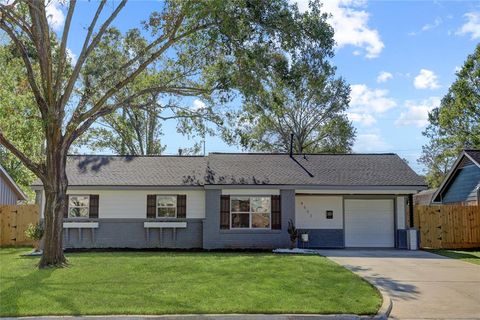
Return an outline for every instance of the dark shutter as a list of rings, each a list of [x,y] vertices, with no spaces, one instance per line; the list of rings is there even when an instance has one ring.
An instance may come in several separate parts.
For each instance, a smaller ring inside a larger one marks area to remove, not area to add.
[[[69,206],[69,195],[66,195],[66,206],[63,217],[66,218],[68,218]]]
[[[147,195],[147,218],[156,218],[156,195]]]
[[[281,199],[280,195],[272,195],[271,198],[271,225],[272,229],[276,229],[279,230],[281,229]]]
[[[220,218],[220,229],[229,229],[230,227],[230,196],[228,195],[222,195],[221,197]]]
[[[99,212],[99,195],[90,195],[89,204],[89,218],[98,218]]]
[[[186,195],[177,195],[177,218],[186,218]]]

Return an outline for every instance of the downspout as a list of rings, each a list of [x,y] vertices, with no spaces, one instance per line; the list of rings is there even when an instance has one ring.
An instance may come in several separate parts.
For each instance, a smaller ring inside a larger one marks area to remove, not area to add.
[[[414,228],[414,211],[413,198],[413,194],[409,194],[408,196],[409,210],[409,226],[410,228]]]

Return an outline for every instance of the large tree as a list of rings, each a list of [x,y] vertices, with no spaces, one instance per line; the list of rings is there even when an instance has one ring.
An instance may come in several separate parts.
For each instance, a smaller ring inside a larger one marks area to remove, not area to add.
[[[117,154],[144,155],[150,155],[161,154],[167,146],[161,143],[163,124],[167,121],[176,121],[178,130],[182,133],[192,136],[205,134],[207,130],[205,123],[209,122],[221,126],[223,122],[218,110],[213,110],[213,106],[204,104],[202,108],[196,108],[188,105],[180,99],[175,99],[162,92],[150,92],[127,102],[117,110],[100,118],[75,144],[78,148],[84,146],[93,151],[112,151]],[[110,28],[105,34],[98,46],[94,50],[85,68],[84,87],[90,87],[94,85],[88,75],[93,72],[98,72],[98,64],[104,68],[109,69],[128,60],[129,56],[140,54],[149,43],[137,30],[132,30],[123,35],[117,28]],[[155,84],[163,74],[163,69],[159,68],[156,62],[152,62],[131,84],[117,91],[112,97],[116,102],[124,101],[132,92],[147,89]]]
[[[331,45],[331,28],[326,22],[326,16],[319,13],[319,3],[311,3],[312,9],[307,13],[301,14],[296,6],[285,0],[215,0],[205,1],[171,0],[158,3],[158,11],[153,13],[138,32],[147,32],[149,41],[140,52],[110,65],[97,65],[92,69],[87,68],[89,60],[104,36],[126,4],[126,0],[108,6],[106,1],[100,1],[94,10],[74,66],[70,68],[67,61],[67,47],[76,5],[76,0],[69,1],[63,30],[58,34],[58,46],[52,46],[52,39],[56,37],[49,26],[45,1],[37,0],[0,2],[0,28],[10,39],[22,57],[23,67],[40,118],[42,135],[45,141],[45,155],[40,159],[33,159],[2,129],[5,123],[0,123],[0,143],[22,161],[25,166],[41,179],[45,192],[45,224],[44,249],[39,267],[60,266],[66,263],[62,247],[63,213],[66,209],[66,194],[68,183],[66,172],[67,153],[71,145],[100,118],[138,98],[154,92],[179,96],[198,96],[223,102],[230,99],[232,90],[248,95],[262,87],[262,81],[267,75],[273,52],[283,52],[307,54],[314,60],[323,55],[323,47]],[[136,91],[132,83],[155,61],[160,72],[155,82],[151,86]],[[122,101],[113,100],[114,94],[125,88],[130,88],[129,93]],[[28,48],[32,48],[36,59],[32,59]]]
[[[348,107],[350,87],[340,78],[335,78],[335,68],[331,66],[327,58],[333,55],[332,47],[328,47],[321,59],[313,60],[308,56],[298,56],[286,57],[281,54],[272,66],[270,76],[265,80],[267,84],[264,90],[259,93],[245,98],[244,108],[237,126],[237,131],[241,143],[245,148],[263,151],[288,152],[291,142],[291,134],[293,134],[293,151],[297,153],[315,153],[324,152],[341,153],[350,152],[354,141],[355,131],[345,113]],[[333,33],[328,36],[333,38]]]
[[[427,169],[426,179],[430,187],[438,187],[442,181],[461,150],[467,148],[480,149],[480,44],[478,44],[474,53],[468,56],[463,66],[457,73],[457,78],[441,101],[440,106],[432,110],[429,115],[429,124],[423,134],[429,139],[428,144],[423,147],[423,152],[419,162],[425,165]]]

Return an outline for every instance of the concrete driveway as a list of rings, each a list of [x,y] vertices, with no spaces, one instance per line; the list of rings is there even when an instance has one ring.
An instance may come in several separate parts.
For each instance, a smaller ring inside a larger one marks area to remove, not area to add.
[[[390,317],[396,319],[480,319],[480,266],[422,251],[388,250],[319,250],[321,254],[342,265],[370,281],[390,295],[393,301],[393,307]]]

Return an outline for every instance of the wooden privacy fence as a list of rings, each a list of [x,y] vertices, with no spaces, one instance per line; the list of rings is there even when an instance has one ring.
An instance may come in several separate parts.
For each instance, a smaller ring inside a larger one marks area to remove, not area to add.
[[[480,206],[448,205],[418,205],[414,207],[414,226],[420,230],[420,248],[450,249],[471,248],[480,248]]]
[[[30,223],[34,224],[39,221],[39,209],[38,205],[0,205],[0,246],[30,245],[34,242],[26,238],[25,231]]]

